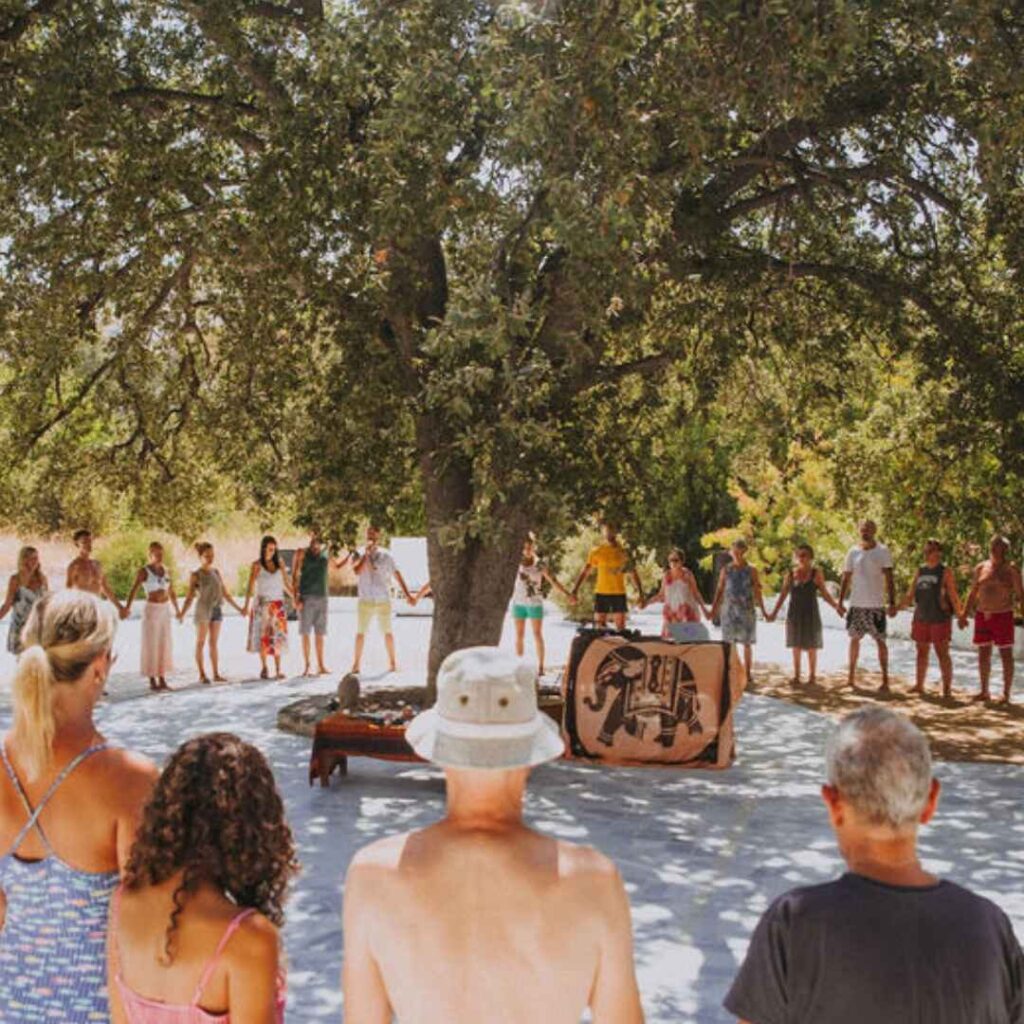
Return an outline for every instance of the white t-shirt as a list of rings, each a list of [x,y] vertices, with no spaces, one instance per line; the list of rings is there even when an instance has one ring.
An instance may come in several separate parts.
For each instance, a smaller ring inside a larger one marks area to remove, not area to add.
[[[535,607],[543,605],[543,563],[536,561],[528,567],[521,564],[517,567],[517,572],[513,594],[513,604],[526,607]]]
[[[857,546],[851,548],[846,557],[844,565],[844,572],[851,572],[851,587],[848,604],[850,608],[885,608],[888,603],[886,589],[884,570],[893,568],[892,557],[887,547],[881,543],[877,543],[874,547],[867,549]]]
[[[389,601],[391,580],[395,571],[395,564],[389,550],[377,547],[369,556],[366,563],[357,575],[357,595],[360,600],[375,601]]]

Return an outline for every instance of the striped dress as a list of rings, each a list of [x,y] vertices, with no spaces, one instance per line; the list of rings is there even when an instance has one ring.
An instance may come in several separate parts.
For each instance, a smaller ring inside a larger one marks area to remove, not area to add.
[[[109,903],[118,882],[118,872],[84,872],[70,867],[54,853],[37,819],[49,800],[78,764],[107,747],[105,743],[93,746],[78,755],[62,770],[35,809],[31,805],[0,740],[0,755],[7,773],[26,810],[29,819],[0,861],[0,886],[6,898],[6,918],[0,937],[0,1024],[45,1024],[52,1021],[79,1024],[110,1021],[106,983],[106,940]],[[49,854],[43,859],[28,862],[14,854],[31,830],[36,829]]]

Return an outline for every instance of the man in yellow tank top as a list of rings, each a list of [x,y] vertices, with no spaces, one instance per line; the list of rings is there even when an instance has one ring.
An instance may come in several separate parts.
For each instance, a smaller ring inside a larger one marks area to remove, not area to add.
[[[572,591],[574,598],[589,575],[596,571],[597,575],[595,589],[595,622],[600,627],[606,627],[610,614],[616,630],[624,630],[628,608],[625,576],[629,572],[639,597],[644,595],[639,575],[628,553],[618,540],[616,525],[607,521],[602,523],[603,543],[592,549]]]

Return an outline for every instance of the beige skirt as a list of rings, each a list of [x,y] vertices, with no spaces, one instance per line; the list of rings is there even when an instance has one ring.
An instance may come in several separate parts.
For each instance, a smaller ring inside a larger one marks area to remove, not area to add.
[[[147,602],[144,606],[142,618],[141,674],[148,678],[165,677],[173,671],[172,619],[170,602]]]

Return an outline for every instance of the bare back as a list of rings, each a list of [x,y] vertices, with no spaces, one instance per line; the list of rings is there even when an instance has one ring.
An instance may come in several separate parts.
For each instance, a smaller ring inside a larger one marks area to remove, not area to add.
[[[363,850],[353,862],[346,885],[346,1021],[351,1010],[354,1023],[391,1019],[363,998],[357,975],[377,969],[389,1004],[401,1024],[433,1024],[479,1020],[555,1024],[577,1024],[586,1006],[594,1006],[594,1022],[615,1020],[623,1024],[641,1019],[633,969],[628,904],[616,867],[598,852],[537,834],[522,826],[497,832],[469,830],[443,822],[419,832],[384,840]]]
[[[120,749],[110,748],[97,754],[81,764],[65,779],[41,813],[40,824],[55,854],[72,868],[88,872],[108,872],[117,870],[126,860],[136,825],[157,774],[154,766],[144,758]],[[29,783],[15,742],[9,734],[3,741],[10,761],[32,805],[36,806],[60,772],[77,751],[64,751],[58,744],[54,752],[54,764],[38,779]],[[6,853],[25,824],[27,813],[19,795],[5,773],[0,773],[0,854]],[[41,838],[33,829],[15,852],[24,860],[42,859],[50,854]]]

